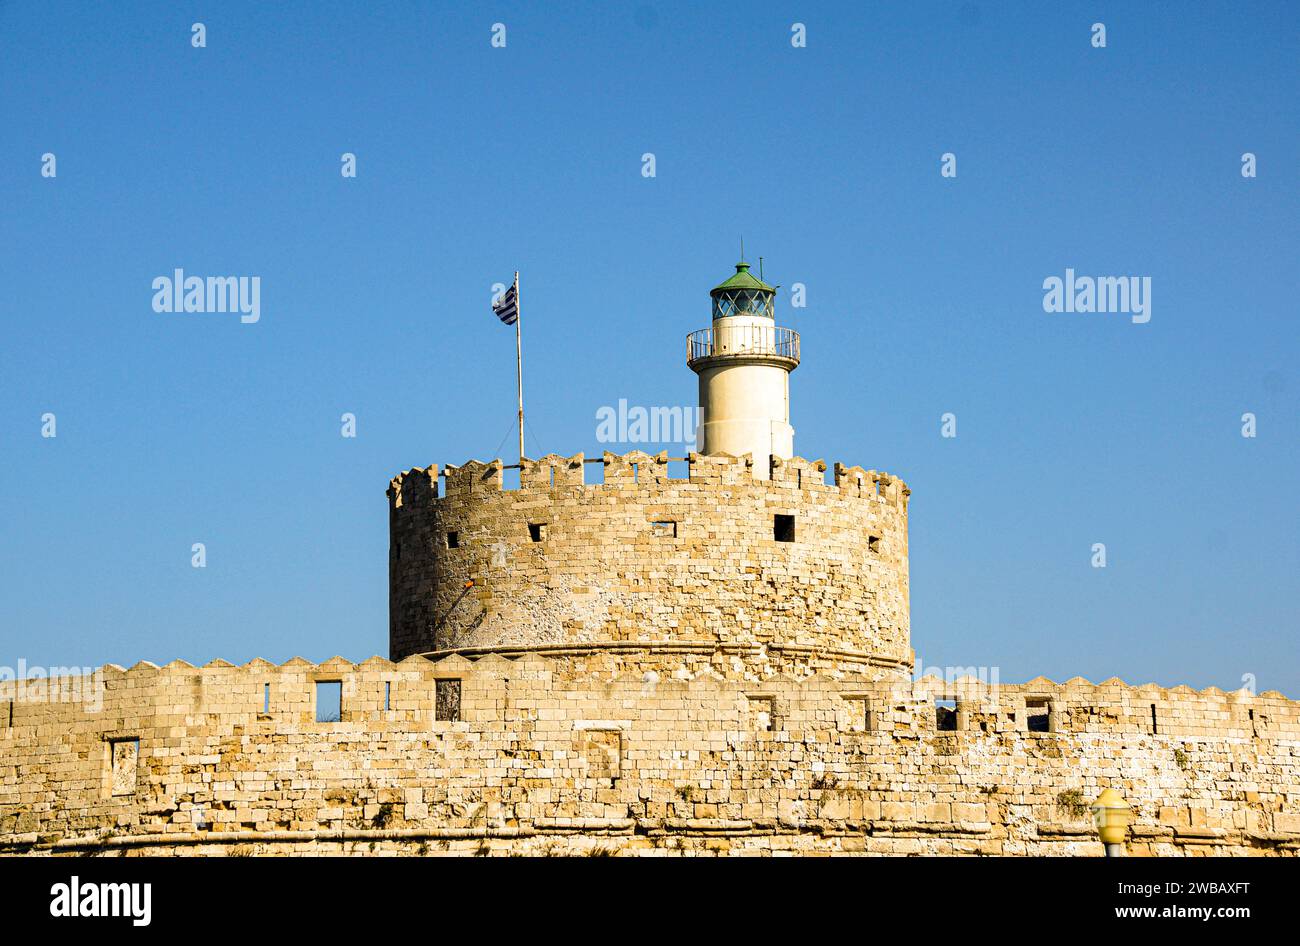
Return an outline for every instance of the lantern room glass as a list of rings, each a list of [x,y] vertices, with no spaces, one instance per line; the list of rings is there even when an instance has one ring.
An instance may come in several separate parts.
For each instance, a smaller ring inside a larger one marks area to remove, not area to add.
[[[754,316],[773,318],[773,293],[756,290],[744,289],[733,289],[716,293],[713,298],[713,319],[735,316]]]

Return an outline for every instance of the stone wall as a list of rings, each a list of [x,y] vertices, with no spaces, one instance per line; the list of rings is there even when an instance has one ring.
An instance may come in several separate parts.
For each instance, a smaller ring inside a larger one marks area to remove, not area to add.
[[[976,683],[906,682],[832,673],[749,682],[706,674],[576,676],[569,661],[533,656],[388,660],[230,664],[104,667],[102,700],[83,688],[80,702],[56,702],[49,686],[32,692],[11,681],[0,685],[0,851],[41,853],[756,853],[1100,854],[1085,806],[1105,786],[1117,787],[1137,810],[1131,854],[1295,854],[1300,847],[1300,706],[1277,695],[1039,680],[990,690]],[[341,720],[316,723],[316,683],[342,682]],[[955,713],[935,704],[951,697]]]
[[[667,457],[634,452],[588,465],[582,455],[523,461],[519,489],[503,490],[501,461],[447,468],[441,497],[437,466],[405,472],[390,485],[390,657],[444,651],[517,653],[539,647],[572,654],[609,650],[627,670],[679,665],[683,652],[725,674],[756,676],[780,671],[803,672],[832,666],[899,674],[910,668],[906,485],[890,475],[836,464],[833,485],[825,483],[825,464],[796,458],[775,461],[771,480],[755,480],[748,457],[690,455],[688,478],[669,478]]]

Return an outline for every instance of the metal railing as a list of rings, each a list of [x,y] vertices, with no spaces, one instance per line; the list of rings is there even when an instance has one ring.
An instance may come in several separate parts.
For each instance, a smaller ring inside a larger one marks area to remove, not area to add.
[[[701,359],[719,357],[769,356],[791,360],[797,363],[800,359],[800,338],[798,333],[788,328],[766,325],[736,325],[719,328],[715,333],[714,328],[701,329],[687,335],[687,356],[688,364]]]

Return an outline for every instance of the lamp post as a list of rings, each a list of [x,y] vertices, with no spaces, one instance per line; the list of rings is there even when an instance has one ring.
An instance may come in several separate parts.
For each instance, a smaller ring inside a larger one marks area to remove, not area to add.
[[[1090,807],[1107,857],[1125,857],[1124,844],[1128,827],[1132,818],[1132,809],[1120,794],[1114,788],[1106,788],[1099,795]]]

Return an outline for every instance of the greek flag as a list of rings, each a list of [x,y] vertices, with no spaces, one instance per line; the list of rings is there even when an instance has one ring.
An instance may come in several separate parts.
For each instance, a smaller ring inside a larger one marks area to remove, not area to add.
[[[517,292],[517,283],[506,290],[497,302],[492,306],[493,311],[504,324],[514,325],[518,317]]]

